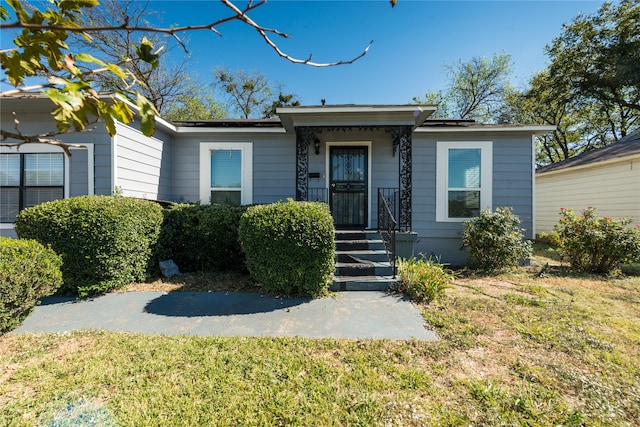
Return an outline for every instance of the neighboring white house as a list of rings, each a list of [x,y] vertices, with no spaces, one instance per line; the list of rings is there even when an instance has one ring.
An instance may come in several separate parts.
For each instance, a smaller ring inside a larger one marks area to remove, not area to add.
[[[551,231],[560,218],[560,208],[574,209],[577,213],[588,207],[596,207],[599,216],[607,215],[614,218],[631,217],[636,223],[640,222],[640,129],[617,142],[602,148],[581,154],[572,158],[537,169],[536,174],[535,229],[536,235]]]

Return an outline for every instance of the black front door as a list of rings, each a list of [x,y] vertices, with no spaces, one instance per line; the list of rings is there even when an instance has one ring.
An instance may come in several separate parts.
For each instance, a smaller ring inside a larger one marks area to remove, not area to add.
[[[329,175],[330,179],[330,206],[336,227],[364,228],[367,224],[368,174],[367,147],[341,147],[335,146],[330,149]]]

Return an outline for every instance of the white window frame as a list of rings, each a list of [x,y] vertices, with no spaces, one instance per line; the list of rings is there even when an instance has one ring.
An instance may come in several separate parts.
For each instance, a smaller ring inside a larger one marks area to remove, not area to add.
[[[241,161],[241,175],[242,179],[241,188],[241,204],[245,205],[253,203],[253,142],[202,142],[200,145],[200,202],[204,204],[209,204],[211,197],[211,151],[226,150],[240,150],[242,158]]]
[[[70,159],[61,148],[48,144],[31,143],[22,145],[19,150],[15,147],[0,147],[0,153],[5,154],[14,154],[63,153],[64,163],[64,184],[63,182],[64,199],[69,198],[71,185],[70,178]],[[70,147],[71,151],[87,149],[87,154],[88,184],[87,195],[94,195],[94,144],[92,143],[83,144],[79,147]],[[0,223],[0,229],[14,229],[14,223]]]
[[[448,182],[449,154],[449,149],[481,149],[481,155],[480,198],[480,209],[492,209],[493,161],[492,141],[437,141],[437,154],[436,194],[436,222],[462,222],[471,218],[455,218],[449,217],[449,210],[448,195],[449,191]]]

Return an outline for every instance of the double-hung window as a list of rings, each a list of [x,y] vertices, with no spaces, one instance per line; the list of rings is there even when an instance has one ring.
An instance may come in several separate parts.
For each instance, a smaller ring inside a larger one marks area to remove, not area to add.
[[[478,215],[482,209],[491,207],[492,195],[492,142],[488,141],[468,142],[458,142],[440,141],[437,145],[437,205],[436,209],[437,221],[463,221]]]
[[[64,198],[65,160],[63,153],[0,153],[0,223],[12,223],[20,211],[25,208],[37,205],[44,202]]]
[[[200,199],[202,203],[217,203],[248,204],[252,203],[252,166],[253,162],[252,149],[252,143],[200,143]]]

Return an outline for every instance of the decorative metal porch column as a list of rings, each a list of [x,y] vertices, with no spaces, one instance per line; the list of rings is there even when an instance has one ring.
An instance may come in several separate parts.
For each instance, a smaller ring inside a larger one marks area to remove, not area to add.
[[[399,197],[398,218],[395,219],[398,221],[398,230],[411,231],[412,223],[412,130],[411,126],[400,126],[398,127],[390,126],[384,128],[386,132],[390,133],[392,137],[392,154],[395,158],[395,154],[399,152]]]
[[[308,201],[308,174],[309,152],[309,145],[315,138],[315,131],[307,127],[295,127],[296,137],[296,201]]]
[[[400,193],[399,197],[400,203],[399,222],[400,228],[410,232],[412,225],[412,130],[410,126],[403,126],[399,131],[399,172],[400,177],[399,182]]]

